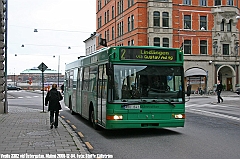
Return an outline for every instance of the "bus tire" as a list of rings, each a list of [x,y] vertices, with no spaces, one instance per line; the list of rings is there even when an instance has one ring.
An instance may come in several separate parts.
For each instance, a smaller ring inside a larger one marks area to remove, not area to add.
[[[77,114],[72,110],[72,103],[70,98],[69,100],[69,106],[71,114],[73,115]]]
[[[95,114],[94,116],[94,110],[92,106],[90,109],[90,118],[89,116],[90,122],[95,130],[98,130],[99,126],[95,123],[95,116],[94,118]]]

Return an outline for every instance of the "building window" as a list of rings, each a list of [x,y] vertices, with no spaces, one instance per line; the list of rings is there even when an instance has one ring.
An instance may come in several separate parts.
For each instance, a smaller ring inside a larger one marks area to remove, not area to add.
[[[190,5],[191,5],[191,0],[184,0],[183,3],[183,4]]]
[[[131,40],[131,45],[134,46],[134,40]]]
[[[189,15],[184,15],[184,29],[191,29],[191,16]]]
[[[109,36],[109,30],[108,28],[107,33],[106,41],[110,41]]]
[[[114,6],[112,6],[112,19],[114,19]]]
[[[200,0],[199,4],[200,2],[200,6],[206,6],[207,4],[207,0]]]
[[[156,37],[154,39],[154,46],[159,46],[160,48],[160,38]]]
[[[223,44],[223,50],[222,54],[225,55],[229,55],[229,44]]]
[[[169,39],[167,38],[163,38],[163,47],[169,47]]]
[[[227,5],[233,6],[233,0],[227,0]]]
[[[131,30],[134,30],[134,15],[132,15],[131,18]]]
[[[131,30],[131,20],[129,16],[128,18],[128,32],[132,31]]]
[[[130,40],[129,42],[128,40],[128,46],[132,45],[131,44]]]
[[[200,40],[200,54],[207,54],[207,40]]]
[[[123,11],[123,7],[124,5],[123,4],[123,0],[120,0],[120,13],[124,12]]]
[[[221,0],[215,0],[215,6],[220,5],[221,5]]]
[[[128,0],[128,7],[132,6],[131,5],[131,0]]]
[[[191,54],[191,40],[184,40],[184,47],[183,45],[184,54]]]
[[[102,24],[101,19],[102,19],[101,15],[98,19],[98,28],[101,28]]]
[[[169,13],[167,12],[163,12],[162,15],[163,18],[162,19],[163,25],[162,23],[163,27],[169,27]]]
[[[107,22],[107,13],[105,11],[105,16],[104,21],[106,25]]]
[[[124,31],[124,25],[122,20],[121,27],[121,35],[123,35]]]
[[[154,11],[153,14],[153,22],[154,24],[152,25],[160,27],[160,12],[156,11]]]
[[[117,11],[119,15],[120,13],[120,2],[117,2],[117,7],[118,11]]]
[[[98,0],[98,11],[101,10],[102,6],[101,8],[101,0]]]
[[[109,10],[107,10],[107,22],[109,22]]]
[[[229,23],[227,23],[227,31],[230,32],[232,31],[232,20],[229,20]]]
[[[221,31],[224,31],[225,21],[226,20],[222,19],[221,26],[220,25],[221,29],[220,27]]]
[[[114,33],[115,35],[114,31],[114,27],[112,27],[112,41],[114,38]]]
[[[203,30],[204,27],[204,30],[207,30],[207,17],[205,16],[200,16],[200,30]]]

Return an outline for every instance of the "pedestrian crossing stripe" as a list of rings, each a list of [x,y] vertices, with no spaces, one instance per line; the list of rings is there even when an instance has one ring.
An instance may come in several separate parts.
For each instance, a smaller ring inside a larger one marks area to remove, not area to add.
[[[191,111],[203,113],[217,116],[230,119],[240,121],[240,118],[236,117],[223,114],[219,113],[212,112],[203,110],[195,109],[190,109]]]

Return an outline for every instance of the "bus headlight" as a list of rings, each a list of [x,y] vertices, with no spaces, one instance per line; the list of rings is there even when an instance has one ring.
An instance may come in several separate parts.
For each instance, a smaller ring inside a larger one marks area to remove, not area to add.
[[[185,114],[176,114],[174,115],[175,119],[185,119]]]
[[[108,115],[107,118],[107,120],[122,120],[123,118],[123,116],[121,115]]]

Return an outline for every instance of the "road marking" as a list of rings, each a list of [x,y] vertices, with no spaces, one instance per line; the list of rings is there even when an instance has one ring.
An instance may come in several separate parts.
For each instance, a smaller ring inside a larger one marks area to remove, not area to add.
[[[32,96],[35,97],[40,97],[38,96]]]
[[[71,125],[73,129],[77,129],[75,125]]]
[[[65,120],[69,123],[72,123],[68,120]]]
[[[196,109],[190,109],[190,110],[199,112],[213,115],[218,116],[225,118],[231,119],[235,120],[240,121],[240,118],[232,116],[226,115],[219,113],[218,113],[207,111]]]
[[[19,97],[17,98],[22,99],[24,97]]]
[[[62,116],[60,117],[64,118],[66,117]]]
[[[80,132],[78,132],[78,133],[80,137],[84,137],[84,135]]]
[[[93,149],[92,145],[88,142],[85,142],[85,143],[89,149]]]

